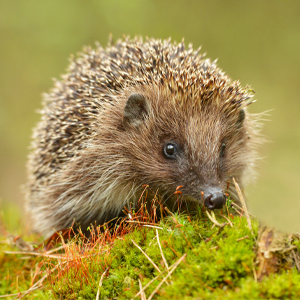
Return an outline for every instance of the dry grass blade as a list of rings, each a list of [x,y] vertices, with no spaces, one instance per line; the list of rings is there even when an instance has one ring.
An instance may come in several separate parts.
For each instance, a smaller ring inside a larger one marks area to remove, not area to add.
[[[49,250],[46,252],[47,255],[53,253],[54,253],[60,250],[65,249],[65,247],[63,244],[62,246]]]
[[[58,268],[58,265],[53,268],[39,280],[29,289],[26,291],[20,293],[20,294],[22,293],[22,295],[18,297],[21,298],[27,295],[33,291],[42,287],[42,284],[45,279]]]
[[[222,217],[224,217],[228,222],[231,227],[233,227],[233,225],[231,221],[229,220],[230,219],[225,216],[223,214]]]
[[[235,207],[232,207],[239,216],[242,217],[243,216],[242,212],[238,211]]]
[[[162,230],[163,228],[158,226],[152,225],[146,222],[135,221],[131,220],[126,220],[126,223],[132,223],[139,224],[144,227],[146,227],[160,229]]]
[[[100,294],[100,288],[102,285],[104,277],[108,270],[107,268],[102,274],[100,279],[97,292],[96,299],[97,300],[99,300]]]
[[[252,227],[250,218],[245,201],[242,193],[239,186],[236,181],[234,177],[233,176],[233,181],[237,191],[238,195],[243,207],[248,224],[248,226],[251,231],[252,235],[253,235]]]
[[[298,272],[300,272],[300,264],[298,259],[296,255],[294,250],[292,250],[292,254],[294,259],[295,264],[297,268]]]
[[[30,292],[40,288],[40,286],[37,287],[33,288],[31,288],[29,289],[29,290],[21,292],[13,294],[0,295],[0,298],[17,297],[21,297],[19,296],[26,293],[28,293],[28,291],[30,290]]]
[[[167,271],[163,271],[165,272],[161,273],[154,278],[143,287],[142,290],[135,295],[134,298],[138,296],[144,291],[155,281],[163,274]],[[178,264],[178,261],[174,263],[168,270],[169,273],[168,276],[172,274],[170,273],[174,272],[169,270],[172,270],[175,265]],[[187,255],[185,254],[184,256],[179,259],[180,260]]]
[[[163,230],[163,228],[157,226],[147,225],[143,225],[141,226],[146,227],[153,228]]]
[[[158,230],[156,228],[156,233],[158,245],[161,253],[162,258],[167,270],[169,269],[167,262],[162,250],[159,238]]]
[[[151,225],[157,227],[161,229],[164,229],[155,225],[157,225],[158,224],[154,223],[139,221],[131,220],[127,220],[124,222],[129,223],[134,223],[142,225]]]
[[[44,253],[34,252],[18,251],[3,251],[3,253],[10,254],[21,254],[25,255],[38,256],[47,258],[60,259],[64,259],[66,258],[62,255],[48,255]]]
[[[226,223],[224,223],[220,224],[216,219],[211,216],[207,210],[206,209],[206,213],[209,218],[216,226],[223,227],[226,225],[228,224]]]
[[[156,235],[158,244],[162,258],[167,271],[168,271],[169,274],[169,269],[168,264],[162,250],[159,238],[158,230],[156,228]]]
[[[160,282],[156,288],[149,297],[148,300],[151,300],[154,295],[155,295],[162,285],[167,279],[174,271],[185,257],[188,255],[186,254],[184,254],[171,268],[171,269],[167,275],[168,276],[164,277],[162,281]]]
[[[233,202],[230,204],[236,207],[236,208],[242,211],[244,210],[238,205],[234,202]]]
[[[141,248],[142,247],[139,247],[131,238],[131,240],[133,243],[143,254],[150,262],[159,273],[161,273],[160,269],[158,267],[152,260]]]
[[[140,291],[141,300],[146,300],[146,296],[142,286],[142,284],[140,280],[141,279],[138,279],[139,283]]]
[[[142,289],[142,290],[135,295],[134,298],[138,296],[143,292],[155,281],[163,274],[167,271],[163,271],[165,272],[161,273],[154,278],[145,285]]]
[[[237,213],[241,216],[244,210],[242,209],[244,208],[242,208],[238,205],[236,203],[232,202],[231,204],[233,209],[234,208]],[[253,216],[248,210],[249,217],[250,216],[254,218],[254,214]],[[236,210],[233,206],[234,206],[237,208]],[[241,211],[240,213],[237,209],[238,209]]]

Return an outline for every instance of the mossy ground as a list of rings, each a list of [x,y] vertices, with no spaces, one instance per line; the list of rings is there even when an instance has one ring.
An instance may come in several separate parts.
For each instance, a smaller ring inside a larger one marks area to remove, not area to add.
[[[148,299],[153,292],[158,290],[152,295],[153,299],[295,299],[300,298],[300,275],[295,268],[284,270],[265,278],[259,283],[255,279],[257,266],[255,253],[258,224],[257,220],[252,220],[253,235],[250,230],[245,217],[236,216],[231,219],[232,228],[229,224],[222,228],[214,225],[204,213],[199,212],[197,216],[191,217],[185,214],[175,214],[167,217],[153,227],[137,226],[128,233],[112,238],[104,233],[100,234],[101,238],[94,236],[94,241],[87,246],[78,236],[72,242],[65,244],[63,254],[54,253],[58,257],[29,257],[25,254],[5,254],[2,250],[16,250],[5,243],[1,244],[0,265],[0,295],[12,294],[27,290],[34,283],[46,274],[46,278],[42,284],[42,288],[33,291],[29,294],[23,294],[24,299],[96,299],[98,293],[99,299],[131,299],[144,287],[153,279],[157,277],[145,290],[145,295],[138,295],[135,299]],[[226,221],[221,215],[217,215],[217,221],[222,222]],[[172,271],[174,272],[165,280],[163,279]],[[149,258],[139,249],[137,245],[144,251]],[[156,266],[151,263],[150,258]],[[168,271],[165,264],[169,266]]]

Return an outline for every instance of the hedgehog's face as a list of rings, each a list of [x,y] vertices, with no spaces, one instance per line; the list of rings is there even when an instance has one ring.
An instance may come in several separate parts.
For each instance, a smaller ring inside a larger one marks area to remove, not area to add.
[[[239,180],[245,166],[246,140],[244,127],[245,111],[241,109],[238,113],[238,117],[231,119],[225,117],[217,107],[210,107],[202,109],[179,107],[166,99],[159,99],[150,94],[134,93],[128,96],[124,111],[123,124],[132,141],[130,149],[135,170],[139,175],[142,184],[155,184],[160,190],[173,193],[178,186],[182,186],[180,190],[185,196],[203,203],[210,209],[220,208],[226,201],[225,193],[229,182],[233,176]]]

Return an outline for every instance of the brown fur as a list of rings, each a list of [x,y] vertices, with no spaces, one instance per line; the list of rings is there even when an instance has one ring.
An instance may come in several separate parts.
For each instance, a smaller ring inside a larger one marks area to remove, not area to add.
[[[186,50],[183,43],[178,44],[165,41],[150,39],[145,42],[138,38],[134,40],[126,39],[104,49],[98,46],[96,50],[88,48],[76,59],[72,59],[68,72],[61,81],[57,81],[53,90],[45,98],[41,121],[34,132],[34,139],[28,165],[29,177],[27,209],[31,213],[35,230],[48,234],[71,225],[74,219],[84,227],[95,221],[102,223],[120,214],[121,210],[131,201],[135,203],[141,193],[143,184],[149,184],[153,191],[158,189],[164,200],[169,198],[178,186],[182,185],[183,196],[193,201],[201,202],[201,191],[208,185],[217,185],[225,191],[228,183],[234,176],[241,186],[250,180],[256,158],[256,146],[259,141],[257,123],[254,117],[247,112],[246,106],[251,103],[252,93],[242,88],[238,82],[232,82],[215,64],[206,59],[190,46]],[[147,114],[145,118],[132,118],[136,123],[127,121],[124,111],[129,96],[138,93],[145,97]],[[168,140],[180,145],[181,155],[177,160],[169,160],[162,154],[164,145]],[[219,155],[222,143],[226,143],[226,151],[223,158]],[[242,111],[246,112],[244,120]],[[233,198],[235,192],[231,189]]]

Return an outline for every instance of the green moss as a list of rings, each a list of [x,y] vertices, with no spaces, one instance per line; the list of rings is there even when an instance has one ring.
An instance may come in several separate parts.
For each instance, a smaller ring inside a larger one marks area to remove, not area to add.
[[[221,230],[219,226],[212,228],[212,222],[203,215],[193,217],[191,221],[188,216],[181,214],[166,218],[158,224],[159,239],[165,259],[170,267],[186,253],[185,258],[179,265],[154,296],[153,299],[267,299],[300,298],[300,275],[296,270],[284,271],[273,275],[259,283],[254,280],[255,238],[257,236],[258,224],[257,220],[252,220],[254,236],[250,232],[245,218],[235,217],[233,221],[233,227],[227,225]],[[95,299],[98,289],[101,276],[107,270],[100,289],[100,299],[131,299],[140,291],[138,279],[143,287],[160,273],[134,244],[132,240],[141,247],[163,273],[145,291],[147,298],[167,274],[161,253],[158,244],[155,228],[141,227],[115,241],[111,249],[107,247],[100,253],[98,248],[90,250],[86,256],[77,253],[77,257],[71,255],[67,266],[62,265],[60,273],[52,273],[43,291],[35,291],[30,295],[30,299],[46,299],[50,298],[65,299]],[[2,262],[0,271],[3,275],[10,271],[10,280],[2,280],[0,291],[6,293],[13,293],[17,290],[13,282],[17,275],[12,269],[25,270],[28,261],[21,260],[15,256],[1,255]],[[27,275],[23,275],[25,279],[19,289],[24,290],[29,288]],[[220,223],[226,219],[217,216]],[[5,263],[4,257],[10,260]]]
[[[13,247],[6,244],[6,238],[0,235],[0,295],[15,294],[26,291],[31,287],[31,283],[33,278],[34,271],[41,263],[42,259],[34,257],[24,259],[22,258],[27,255],[13,254],[7,254],[3,251],[20,251],[15,247]],[[49,297],[52,293],[48,287],[48,290],[42,289],[36,290],[30,293],[30,299],[49,299]],[[14,299],[17,297],[15,296],[4,298],[7,299]],[[40,279],[38,276],[36,280]]]
[[[187,254],[186,258],[178,267],[168,281],[169,285],[165,284],[160,288],[154,299],[190,299],[203,298],[207,299],[216,297],[232,299],[241,298],[274,298],[288,295],[286,290],[280,282],[288,276],[293,278],[294,285],[290,285],[291,295],[297,295],[296,285],[298,276],[297,272],[278,274],[271,278],[278,278],[278,284],[271,289],[267,289],[270,285],[274,286],[274,279],[267,279],[258,285],[253,278],[253,268],[255,240],[249,229],[245,218],[234,217],[233,227],[227,226],[222,230],[218,227],[212,228],[212,223],[203,216],[193,218],[191,222],[186,215],[175,215],[166,219],[160,223],[159,236],[164,255],[169,266],[175,263],[182,255]],[[159,273],[140,250],[133,244],[132,240],[142,248],[162,272],[165,268],[157,242],[155,229],[143,227],[125,236],[115,242],[110,254],[113,258],[110,265],[108,276],[104,277],[103,284],[100,290],[102,299],[108,298],[127,299],[132,298],[139,291],[138,278],[144,286]],[[76,296],[81,295],[87,299],[97,293],[97,285],[104,270],[100,270],[94,275],[92,289],[90,285],[82,289],[82,286],[73,290]],[[56,294],[68,298],[67,294],[61,294],[63,282],[61,278],[61,281],[57,281],[53,287]],[[166,272],[145,291],[148,297],[161,281]],[[254,236],[257,235],[258,222],[253,220]],[[249,237],[240,241],[237,240],[246,236]]]

